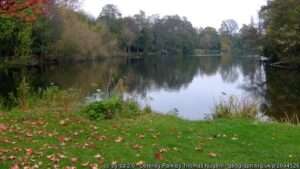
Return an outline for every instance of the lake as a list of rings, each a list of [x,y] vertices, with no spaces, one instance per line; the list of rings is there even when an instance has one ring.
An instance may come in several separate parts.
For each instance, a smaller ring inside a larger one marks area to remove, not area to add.
[[[214,106],[221,100],[227,99],[231,96],[253,100],[259,103],[259,109],[262,117],[271,118],[280,120],[287,117],[294,118],[298,115],[300,108],[300,77],[296,74],[300,72],[290,72],[267,69],[264,65],[258,63],[256,59],[252,57],[239,57],[224,54],[220,56],[161,56],[148,56],[143,60],[134,60],[130,61],[113,59],[114,60],[88,63],[48,66],[44,68],[35,68],[25,71],[35,89],[54,84],[64,89],[73,88],[80,89],[83,94],[83,99],[90,101],[99,100],[101,92],[110,91],[118,86],[122,81],[122,87],[128,97],[134,98],[143,106],[148,105],[157,112],[175,114],[185,119],[192,120],[199,120],[209,118],[213,111]],[[0,95],[4,100],[8,100],[10,93],[15,91],[21,75],[25,72],[17,69],[9,69],[0,72]]]

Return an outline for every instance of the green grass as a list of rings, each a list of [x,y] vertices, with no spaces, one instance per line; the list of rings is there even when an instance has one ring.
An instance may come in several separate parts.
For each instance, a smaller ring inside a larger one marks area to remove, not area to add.
[[[74,113],[52,113],[34,114],[16,112],[0,113],[0,124],[4,125],[8,127],[0,132],[0,168],[8,168],[14,164],[21,166],[32,166],[37,164],[41,168],[52,168],[56,165],[60,168],[68,166],[75,166],[78,168],[86,168],[87,162],[89,166],[97,163],[99,167],[103,164],[110,164],[114,162],[121,163],[209,163],[275,163],[300,162],[300,127],[290,124],[268,123],[263,123],[251,120],[235,119],[222,119],[210,121],[202,121],[194,122],[182,120],[172,116],[165,116],[153,114],[147,114],[132,118],[122,118],[110,120],[92,121]]]

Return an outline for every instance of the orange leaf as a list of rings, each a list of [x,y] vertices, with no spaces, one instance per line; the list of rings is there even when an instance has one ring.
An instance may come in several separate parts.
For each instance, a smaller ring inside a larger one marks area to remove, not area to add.
[[[30,156],[33,154],[33,150],[31,148],[27,148],[29,149],[26,149],[26,153],[29,157]]]
[[[9,168],[12,169],[19,169],[21,168],[17,165],[19,164],[14,164],[14,165]]]

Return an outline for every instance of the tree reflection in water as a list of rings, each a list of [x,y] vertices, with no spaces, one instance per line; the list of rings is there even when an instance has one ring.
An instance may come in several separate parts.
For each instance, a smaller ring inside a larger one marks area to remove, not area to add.
[[[98,88],[104,91],[114,89],[117,84],[121,80],[126,89],[127,94],[137,95],[141,98],[146,98],[149,96],[155,96],[159,103],[153,103],[159,109],[167,105],[175,104],[173,108],[181,107],[182,111],[193,111],[197,113],[204,111],[209,111],[218,97],[225,93],[228,95],[239,95],[248,96],[260,102],[262,110],[267,115],[277,119],[281,119],[287,117],[293,118],[300,108],[300,79],[296,72],[290,72],[271,70],[266,70],[264,66],[259,64],[252,58],[239,56],[235,56],[229,53],[222,53],[222,56],[207,56],[203,57],[185,56],[145,56],[144,60],[128,62],[124,60],[110,60],[92,63],[86,63],[67,65],[50,66],[45,69],[34,69],[28,70],[26,74],[30,78],[35,89],[39,87],[43,87],[53,82],[62,88],[79,88],[85,96],[93,95]],[[20,80],[21,71],[16,69],[0,71],[0,80],[6,82],[0,84],[0,94],[2,98],[9,98],[9,93],[15,92],[16,87]],[[168,98],[175,101],[164,101]],[[158,111],[166,111],[163,108]],[[205,106],[205,110],[200,108]],[[186,97],[181,99],[178,97]]]

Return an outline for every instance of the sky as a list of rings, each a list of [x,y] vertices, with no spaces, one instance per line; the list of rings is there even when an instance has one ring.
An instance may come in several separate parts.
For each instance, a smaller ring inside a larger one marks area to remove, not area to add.
[[[258,10],[259,12],[260,7],[266,4],[266,0],[83,0],[82,5],[82,9],[92,16],[97,17],[101,11],[102,7],[107,4],[112,4],[116,5],[124,16],[131,16],[137,13],[141,10],[146,12],[147,16],[155,14],[159,14],[161,16],[178,14],[178,15],[187,17],[189,21],[191,21],[194,27],[201,27],[212,26],[216,28],[220,27],[222,21],[228,19],[233,19],[237,21],[241,27],[242,24],[249,24],[252,16],[256,21]]]

